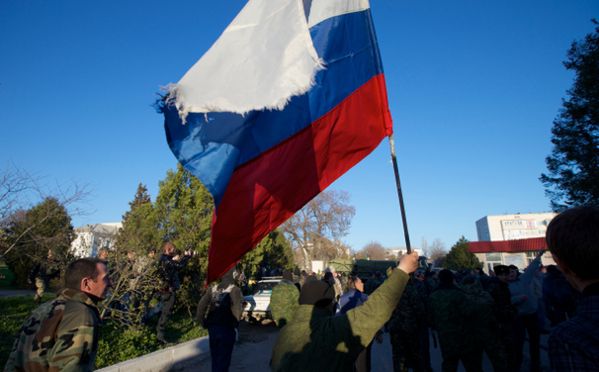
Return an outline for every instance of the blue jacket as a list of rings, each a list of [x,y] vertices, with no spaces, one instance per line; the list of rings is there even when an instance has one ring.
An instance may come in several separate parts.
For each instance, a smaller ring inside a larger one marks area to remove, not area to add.
[[[541,265],[541,257],[539,256],[534,259],[516,281],[509,283],[509,287],[512,298],[512,304],[516,306],[519,315],[526,315],[535,313],[538,309],[538,303],[539,299],[533,290],[533,282],[536,273],[539,269]]]

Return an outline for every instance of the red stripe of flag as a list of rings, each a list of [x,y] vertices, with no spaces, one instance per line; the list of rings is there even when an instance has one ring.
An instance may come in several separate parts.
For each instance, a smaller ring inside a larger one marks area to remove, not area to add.
[[[382,139],[392,132],[391,116],[388,110],[384,74],[374,77],[344,100],[336,107],[302,131],[239,168],[234,173],[213,218],[211,243],[209,254],[208,282],[218,278],[234,265],[243,255],[261,241],[266,235],[288,219],[314,197],[375,149]]]

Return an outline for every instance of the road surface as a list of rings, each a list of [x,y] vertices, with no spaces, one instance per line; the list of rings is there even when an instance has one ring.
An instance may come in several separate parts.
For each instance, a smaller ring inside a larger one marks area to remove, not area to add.
[[[250,325],[246,323],[241,323],[240,328],[239,340],[234,349],[230,371],[251,371],[253,372],[270,371],[269,364],[272,349],[279,331],[272,325]],[[372,372],[393,371],[392,361],[391,346],[388,334],[385,334],[384,341],[380,344],[374,343],[372,353]],[[440,350],[434,348],[431,340],[431,364],[434,371],[441,371],[441,364],[442,360]],[[542,347],[541,354],[543,370],[549,370],[549,365],[547,353],[543,345],[546,345],[546,336],[542,338]],[[199,367],[200,371],[210,371],[210,358],[206,358],[203,363]],[[484,356],[483,367],[483,371],[493,371],[490,363],[486,355]],[[522,370],[527,370],[528,360],[528,356],[527,352],[528,344],[525,344],[525,349],[524,361]],[[461,365],[459,371],[465,371]],[[198,366],[192,369],[198,371]]]

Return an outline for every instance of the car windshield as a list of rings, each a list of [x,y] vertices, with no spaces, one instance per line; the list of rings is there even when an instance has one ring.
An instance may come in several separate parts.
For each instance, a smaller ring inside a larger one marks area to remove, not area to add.
[[[273,288],[279,283],[277,282],[259,282],[256,284],[255,291],[257,293],[271,293]]]

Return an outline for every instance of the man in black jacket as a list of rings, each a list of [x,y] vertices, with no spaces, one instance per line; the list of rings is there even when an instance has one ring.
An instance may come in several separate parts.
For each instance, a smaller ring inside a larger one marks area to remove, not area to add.
[[[167,321],[175,302],[176,292],[180,286],[179,271],[184,268],[191,257],[191,252],[187,250],[182,258],[176,254],[176,250],[174,245],[171,241],[166,241],[163,246],[163,253],[159,260],[159,272],[163,281],[163,287],[161,295],[162,312],[157,324],[157,338],[160,342],[165,343],[164,330]]]

